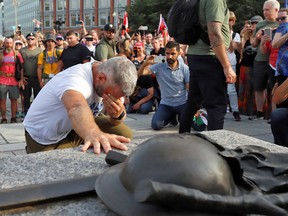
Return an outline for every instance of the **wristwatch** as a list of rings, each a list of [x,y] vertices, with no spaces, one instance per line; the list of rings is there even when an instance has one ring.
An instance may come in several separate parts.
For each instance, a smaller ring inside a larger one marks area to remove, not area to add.
[[[117,118],[113,117],[111,117],[112,119],[117,120],[122,120],[125,115],[125,111],[123,111]]]

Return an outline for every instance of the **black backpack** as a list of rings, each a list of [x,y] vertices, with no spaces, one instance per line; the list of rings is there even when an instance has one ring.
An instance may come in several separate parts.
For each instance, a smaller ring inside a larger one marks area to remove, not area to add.
[[[199,0],[176,0],[170,9],[168,15],[167,23],[168,31],[170,36],[174,37],[175,41],[181,44],[190,44],[188,45],[194,44],[201,38],[204,42],[210,46],[210,42],[209,40],[208,33],[203,30],[199,21],[198,11],[199,9]]]

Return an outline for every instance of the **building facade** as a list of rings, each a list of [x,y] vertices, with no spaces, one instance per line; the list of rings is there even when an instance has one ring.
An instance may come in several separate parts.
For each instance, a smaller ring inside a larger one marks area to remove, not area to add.
[[[41,10],[41,17],[42,27],[44,32],[51,31],[51,29],[55,28],[60,31],[64,31],[64,32],[68,30],[79,29],[79,22],[80,20],[84,21],[86,29],[101,29],[104,25],[108,23],[112,23],[116,26],[121,23],[121,19],[123,19],[124,12],[127,5],[130,5],[131,0],[40,0]],[[55,24],[56,21],[57,27]]]
[[[17,29],[18,25],[21,26],[21,31],[26,32],[24,33],[32,32],[35,27],[35,23],[32,21],[35,19],[40,19],[40,11],[39,13],[40,4],[39,0],[3,0],[3,8],[2,8],[4,16],[3,19],[3,35],[5,36],[12,35]]]
[[[25,35],[30,32],[40,30],[44,32],[44,33],[49,32],[54,28],[62,32],[66,32],[69,30],[76,30],[80,28],[78,21],[83,20],[87,29],[101,29],[106,23],[112,23],[116,26],[122,22],[123,16],[126,6],[131,5],[131,0],[3,0],[3,4],[1,6],[3,13],[2,22],[2,35],[7,36],[11,35],[16,32],[18,27],[20,24],[22,33]]]

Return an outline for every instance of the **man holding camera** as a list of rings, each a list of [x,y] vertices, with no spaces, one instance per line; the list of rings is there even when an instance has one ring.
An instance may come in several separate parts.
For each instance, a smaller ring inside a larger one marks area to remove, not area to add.
[[[96,60],[101,61],[103,62],[108,60],[110,58],[114,57],[116,54],[116,43],[114,39],[115,35],[115,29],[113,25],[111,24],[106,24],[104,27],[104,33],[103,37],[99,43],[98,43],[96,48],[95,51],[95,55],[94,55]]]
[[[160,104],[154,115],[152,119],[151,126],[154,130],[159,130],[170,123],[174,120],[175,115],[179,115],[179,119],[184,108],[186,101],[188,97],[189,81],[190,72],[188,66],[177,59],[180,55],[180,44],[174,41],[169,41],[166,46],[165,52],[166,60],[164,63],[160,60],[159,63],[154,64],[156,59],[159,59],[153,56],[149,56],[145,62],[141,66],[139,70],[139,74],[141,75],[154,73],[159,84],[160,88],[161,95],[161,99]],[[152,66],[147,67],[152,64]]]
[[[255,92],[255,99],[257,111],[257,116],[250,116],[248,120],[254,120],[263,119],[264,117],[263,111],[263,107],[266,97],[267,81],[268,83],[268,90],[272,90],[274,84],[270,82],[274,76],[271,71],[269,64],[269,53],[265,53],[261,52],[260,47],[261,43],[265,43],[269,37],[268,32],[271,32],[271,29],[277,28],[279,24],[276,20],[280,6],[279,2],[275,0],[266,0],[263,6],[263,14],[265,18],[263,21],[259,21],[253,33],[252,40],[252,46],[257,48],[257,54],[254,61],[253,66],[253,77],[252,79]]]

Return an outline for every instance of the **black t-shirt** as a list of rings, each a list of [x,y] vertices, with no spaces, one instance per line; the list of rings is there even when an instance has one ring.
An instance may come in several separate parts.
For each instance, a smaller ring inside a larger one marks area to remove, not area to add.
[[[161,56],[159,55],[165,56],[165,48],[161,47],[157,53],[156,53],[155,49],[152,50],[150,54],[152,55],[156,55]]]
[[[241,61],[241,65],[246,66],[252,66],[254,61],[254,59],[257,53],[257,49],[253,47],[252,46],[250,42],[250,40],[247,40],[244,46],[243,51],[243,56]]]
[[[152,87],[153,87],[153,81],[150,75],[140,75],[142,76],[138,76],[140,77],[138,78],[136,86],[140,86],[142,88],[148,89]]]
[[[66,69],[77,64],[82,63],[83,63],[84,60],[90,60],[91,54],[90,50],[84,45],[80,43],[79,42],[76,46],[72,47],[68,47],[68,48],[63,50],[60,60],[62,60],[64,67],[64,69]]]

